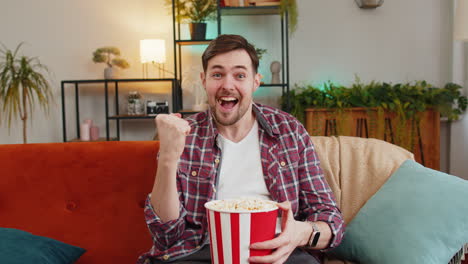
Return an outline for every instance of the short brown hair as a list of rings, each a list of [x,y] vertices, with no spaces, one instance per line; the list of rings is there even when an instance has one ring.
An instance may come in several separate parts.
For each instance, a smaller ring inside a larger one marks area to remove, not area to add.
[[[206,72],[209,60],[217,55],[221,54],[235,50],[242,49],[246,51],[250,57],[254,71],[257,73],[259,64],[259,60],[254,46],[248,42],[245,38],[239,35],[227,34],[222,34],[215,39],[211,41],[209,45],[202,55],[202,61],[204,72]]]

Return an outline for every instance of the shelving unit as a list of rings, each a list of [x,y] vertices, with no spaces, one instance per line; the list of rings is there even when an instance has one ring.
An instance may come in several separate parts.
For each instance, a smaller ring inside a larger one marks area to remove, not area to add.
[[[80,111],[79,88],[80,84],[104,84],[104,107],[106,127],[106,137],[100,139],[99,141],[105,141],[120,140],[120,120],[139,119],[154,119],[155,116],[151,115],[135,115],[119,114],[119,83],[140,82],[170,82],[172,86],[172,109],[169,110],[177,113],[181,109],[182,101],[179,85],[176,79],[170,78],[158,78],[156,79],[106,79],[84,80],[65,80],[61,81],[62,114],[63,136],[63,141],[67,142],[66,112],[65,93],[65,88],[70,85],[73,85],[74,89],[76,128],[76,138],[69,141],[76,142],[80,142]],[[110,115],[109,104],[109,84],[114,84],[114,115]],[[111,138],[109,128],[109,124],[112,119],[116,122],[116,136]]]
[[[258,6],[236,7],[220,7],[220,0],[217,0],[217,17],[216,21],[217,25],[217,35],[229,32],[223,32],[222,28],[223,22],[223,17],[230,16],[249,16],[270,15],[279,16],[280,20],[279,26],[281,33],[281,75],[282,84],[262,84],[261,87],[281,88],[281,92],[282,96],[289,94],[290,89],[289,68],[289,61],[288,16],[287,11],[282,17],[281,15],[279,6]],[[173,6],[173,21],[174,69],[175,77],[180,84],[183,78],[182,73],[183,62],[182,61],[182,48],[187,46],[200,45],[208,45],[212,39],[200,40],[193,40],[181,39],[181,25],[177,22],[176,17],[177,12],[175,2],[178,0],[172,0]],[[289,97],[286,97],[286,108],[282,110],[288,111],[291,109],[291,105]]]
[[[182,48],[198,45],[208,45],[212,39],[199,40],[181,39],[181,25],[176,22],[175,15],[177,11],[174,4],[176,0],[172,0],[173,4],[173,37],[174,59],[174,78],[142,79],[118,79],[72,80],[65,80],[61,82],[63,129],[63,141],[68,142],[66,122],[65,89],[70,86],[74,87],[76,128],[76,138],[69,141],[80,141],[80,121],[79,86],[82,84],[103,84],[104,88],[104,103],[105,121],[106,125],[105,130],[106,136],[98,140],[120,140],[120,121],[124,120],[139,119],[154,119],[154,116],[142,115],[127,115],[119,113],[119,83],[138,82],[171,82],[172,86],[172,108],[169,112],[180,113],[184,116],[199,112],[191,109],[182,109],[183,105],[183,100],[181,83],[183,78],[182,73]],[[223,17],[232,16],[242,16],[240,17],[253,16],[270,15],[279,16],[280,20],[279,26],[281,34],[281,77],[282,83],[278,84],[273,84],[263,83],[259,86],[273,89],[280,88],[282,96],[289,94],[290,89],[289,74],[289,52],[288,29],[288,13],[281,16],[279,6],[269,6],[227,7],[220,7],[220,0],[217,0],[218,5],[217,12],[217,35],[227,33],[222,31],[223,21]],[[113,116],[110,114],[109,95],[109,88],[110,84],[114,86],[115,99],[113,103],[115,108]],[[115,137],[110,136],[109,125],[110,121],[116,121],[116,126]],[[286,111],[290,111],[290,100],[286,95]]]

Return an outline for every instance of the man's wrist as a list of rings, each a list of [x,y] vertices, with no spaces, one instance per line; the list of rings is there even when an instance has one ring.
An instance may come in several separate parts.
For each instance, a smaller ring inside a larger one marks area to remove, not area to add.
[[[181,156],[173,155],[166,153],[160,152],[157,160],[159,165],[168,166],[172,165],[177,164],[180,157]]]
[[[306,247],[308,246],[309,239],[313,231],[312,225],[307,221],[303,222],[300,222],[303,227],[301,228],[302,232],[301,241],[299,246]]]
[[[309,223],[312,227],[312,232],[309,238],[307,245],[309,248],[313,248],[317,247],[321,234],[320,230],[318,227],[317,223],[313,222],[309,222]]]

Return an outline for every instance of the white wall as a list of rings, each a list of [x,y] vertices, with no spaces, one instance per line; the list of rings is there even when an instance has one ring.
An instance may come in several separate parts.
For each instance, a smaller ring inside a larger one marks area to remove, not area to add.
[[[363,10],[358,8],[354,1],[298,0],[300,18],[298,29],[290,41],[291,78],[293,83],[308,83],[319,84],[329,80],[348,85],[352,83],[356,73],[365,82],[373,80],[393,82],[403,82],[423,79],[436,85],[442,85],[451,80],[451,56],[452,52],[451,31],[451,5],[449,1],[431,0],[398,0],[386,1],[382,7],[374,10]],[[56,102],[47,118],[37,110],[29,129],[29,142],[61,142],[62,138],[59,85],[62,79],[88,79],[101,78],[104,65],[91,62],[91,54],[98,46],[113,45],[121,49],[123,57],[129,60],[131,68],[121,72],[121,78],[141,77],[141,65],[139,61],[139,40],[145,38],[166,38],[168,62],[166,68],[173,68],[172,47],[172,21],[162,0],[136,0],[66,1],[50,0],[34,1],[19,0],[15,1],[3,1],[0,11],[0,42],[13,49],[20,41],[25,41],[24,53],[37,56],[55,73],[52,81]],[[263,30],[255,31],[254,26],[260,23],[264,26],[277,27],[265,19],[256,18],[256,22],[251,24],[244,22],[232,27],[233,31],[247,32],[256,44],[269,50],[261,70],[269,78],[268,63],[279,58],[275,56],[278,43],[275,33],[266,38],[255,38]],[[102,87],[91,86],[83,90],[81,118],[92,117],[104,130]],[[136,122],[123,123],[122,140],[138,140],[151,139],[152,128],[151,120]],[[3,123],[0,129],[0,143],[21,143],[19,124],[12,125],[11,134]],[[67,124],[68,130],[74,130],[73,109],[68,109],[68,116],[71,121]],[[167,87],[162,87],[156,92],[148,92],[159,97]],[[73,107],[71,94],[67,96],[67,105]],[[457,136],[451,141],[467,140]],[[457,164],[467,164],[466,159]]]
[[[468,158],[468,117],[466,112],[460,119],[452,124],[450,131],[451,134],[450,151],[449,155],[450,159],[450,173],[460,176],[468,180],[468,164],[467,166]],[[467,64],[468,44],[458,40],[453,40],[452,81],[466,87],[464,88],[464,94],[468,95],[467,79],[468,77],[467,71],[468,69]],[[452,5],[455,7],[458,1],[454,0]]]

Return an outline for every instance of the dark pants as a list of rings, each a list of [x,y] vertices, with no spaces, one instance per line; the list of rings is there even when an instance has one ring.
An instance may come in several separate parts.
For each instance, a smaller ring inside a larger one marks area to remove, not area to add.
[[[202,249],[195,253],[185,257],[176,260],[172,262],[164,262],[156,260],[153,260],[152,264],[163,264],[167,263],[176,264],[206,264],[211,263],[210,249],[209,245],[205,245]],[[285,263],[286,264],[320,264],[320,262],[314,257],[308,253],[300,249],[295,249],[289,257]]]

